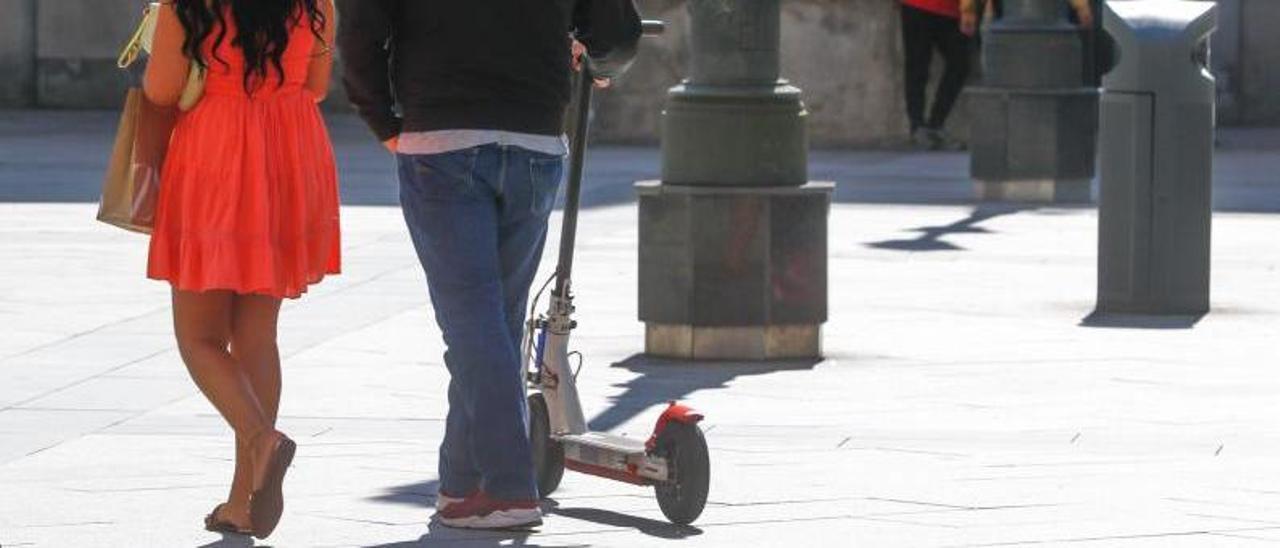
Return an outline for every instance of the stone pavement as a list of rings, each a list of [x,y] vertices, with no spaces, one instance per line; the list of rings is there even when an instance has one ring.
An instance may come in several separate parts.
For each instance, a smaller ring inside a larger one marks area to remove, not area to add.
[[[1023,545],[1151,546],[1280,546],[1280,244],[1280,216],[1264,212],[1280,192],[1274,149],[1230,148],[1219,169],[1227,196],[1249,197],[1215,218],[1214,312],[1202,319],[1092,318],[1096,217],[1093,210],[966,205],[953,170],[962,156],[818,152],[814,171],[845,165],[851,174],[831,218],[831,319],[826,332],[828,359],[820,362],[680,364],[640,357],[643,330],[636,318],[636,212],[619,187],[594,183],[599,196],[583,214],[577,281],[584,404],[595,428],[644,436],[666,400],[680,398],[705,411],[713,474],[708,510],[692,528],[665,524],[650,491],[570,473],[548,506],[547,524],[534,536],[458,532],[429,526],[446,378],[424,284],[397,210],[377,204],[387,159],[338,132],[345,174],[359,205],[344,208],[346,270],[285,307],[282,330],[286,383],[281,425],[300,442],[284,523],[267,544],[277,546],[990,546]],[[233,455],[229,432],[188,379],[172,343],[166,286],[143,279],[144,239],[93,222],[94,140],[56,113],[24,131],[0,114],[0,253],[0,546],[250,546],[250,540],[203,532],[199,520],[225,493]],[[608,148],[596,157],[595,174],[642,178],[657,170],[652,150]]]

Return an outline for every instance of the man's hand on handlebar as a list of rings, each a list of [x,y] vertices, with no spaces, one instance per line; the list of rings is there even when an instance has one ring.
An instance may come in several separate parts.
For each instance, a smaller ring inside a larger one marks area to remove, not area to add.
[[[587,54],[587,50],[586,46],[577,40],[573,40],[572,45],[572,55],[571,64],[574,71],[581,71],[583,64],[582,60],[583,56]],[[612,82],[609,78],[595,78],[595,86],[602,89],[610,87]]]

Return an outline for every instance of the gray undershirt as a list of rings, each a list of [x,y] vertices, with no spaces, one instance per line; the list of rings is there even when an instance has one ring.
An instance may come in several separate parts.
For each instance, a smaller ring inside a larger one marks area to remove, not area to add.
[[[489,144],[518,147],[535,152],[559,156],[567,155],[567,140],[563,135],[556,136],[494,130],[457,129],[420,132],[408,132],[400,135],[398,143],[398,153],[410,155],[426,155],[439,154],[461,150]]]

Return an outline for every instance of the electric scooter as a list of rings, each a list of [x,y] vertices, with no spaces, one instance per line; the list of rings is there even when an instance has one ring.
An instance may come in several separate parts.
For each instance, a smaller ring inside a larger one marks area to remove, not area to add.
[[[586,55],[576,86],[576,115],[572,136],[569,171],[557,270],[548,285],[554,282],[545,314],[534,316],[542,291],[534,300],[522,347],[528,386],[529,429],[539,492],[544,498],[557,490],[565,469],[642,486],[653,486],[660,509],[672,523],[684,525],[694,522],[704,509],[709,489],[709,453],[703,433],[698,424],[704,415],[672,401],[661,416],[647,441],[589,430],[576,387],[577,372],[570,368],[569,334],[578,326],[572,317],[575,310],[570,286],[587,142],[588,120],[594,82]],[[645,21],[643,34],[651,36],[663,32],[663,22]]]

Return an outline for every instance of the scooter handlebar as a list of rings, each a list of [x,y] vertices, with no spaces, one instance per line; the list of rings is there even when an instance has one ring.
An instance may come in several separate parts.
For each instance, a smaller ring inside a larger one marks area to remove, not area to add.
[[[653,37],[661,35],[665,32],[665,22],[658,20],[644,20],[641,22],[642,28],[642,35],[648,37]]]

